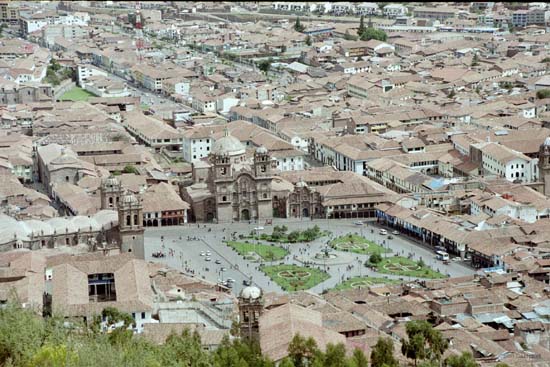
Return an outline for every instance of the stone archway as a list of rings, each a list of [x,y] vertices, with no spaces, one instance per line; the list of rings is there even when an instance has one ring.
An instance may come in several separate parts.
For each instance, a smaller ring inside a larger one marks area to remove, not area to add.
[[[241,220],[250,220],[250,211],[247,209],[243,209],[241,212]]]
[[[305,217],[309,217],[309,209],[307,208],[303,208],[302,211],[302,216]]]
[[[206,221],[208,222],[212,222],[214,218],[214,217],[213,213],[209,212],[208,214],[207,212]]]
[[[153,226],[157,227],[158,225],[158,220],[156,219],[154,219],[152,223]]]

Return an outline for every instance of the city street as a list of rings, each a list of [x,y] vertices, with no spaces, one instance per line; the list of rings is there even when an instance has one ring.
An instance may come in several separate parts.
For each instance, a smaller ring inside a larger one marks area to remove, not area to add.
[[[290,231],[297,229],[302,230],[317,225],[323,230],[328,230],[336,237],[350,233],[361,234],[376,243],[389,246],[394,251],[386,256],[397,254],[407,257],[412,252],[414,261],[421,259],[433,269],[452,276],[462,276],[472,274],[476,271],[460,262],[452,262],[447,265],[435,259],[435,252],[397,234],[390,240],[385,236],[379,234],[379,229],[374,222],[361,226],[355,225],[353,220],[294,220],[278,219],[271,225],[241,223],[227,224],[191,224],[173,227],[149,228],[145,231],[146,259],[165,263],[188,274],[194,271],[196,276],[212,282],[222,281],[231,278],[235,280],[233,290],[236,295],[243,287],[243,281],[251,279],[254,284],[266,291],[282,292],[282,289],[258,269],[260,264],[246,260],[222,241],[233,233],[248,235],[256,227],[263,226],[261,233],[271,234],[275,225],[286,225]],[[413,278],[378,273],[361,265],[368,259],[368,255],[333,251],[338,255],[344,255],[345,263],[322,264],[313,266],[330,273],[331,278],[310,289],[314,292],[320,293],[335,286],[349,277],[362,276],[385,277],[407,281]],[[274,265],[280,263],[302,265],[294,256],[300,257],[301,253],[312,257],[325,247],[330,238],[325,236],[307,244],[287,244],[281,245],[291,251],[284,260],[272,262]],[[151,254],[160,250],[166,254],[166,258],[153,258]],[[210,252],[211,261],[205,261],[206,256],[201,256],[201,252]],[[198,238],[188,241],[188,236]],[[173,256],[168,255],[173,250]],[[217,259],[221,264],[215,264]],[[351,270],[346,270],[351,266]]]

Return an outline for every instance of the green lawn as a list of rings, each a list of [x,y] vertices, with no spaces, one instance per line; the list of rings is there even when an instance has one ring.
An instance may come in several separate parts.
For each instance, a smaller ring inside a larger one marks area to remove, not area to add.
[[[251,252],[255,252],[266,261],[270,261],[279,260],[285,257],[289,253],[284,249],[276,246],[261,244],[254,245],[254,243],[239,242],[233,241],[228,241],[226,244],[236,250],[240,255],[244,256]]]
[[[259,267],[263,272],[286,291],[290,291],[307,290],[324,281],[330,277],[326,272],[316,269],[291,265],[278,265],[274,266],[265,266]]]
[[[338,284],[333,290],[344,290],[358,288],[366,288],[372,285],[379,284],[398,284],[402,282],[395,279],[390,279],[375,277],[355,277]]]
[[[338,237],[339,238],[334,239],[329,243],[334,249],[344,251],[349,251],[360,254],[372,254],[376,253],[380,254],[392,252],[392,250],[381,246],[365,238],[358,235],[352,234],[347,235]]]
[[[90,97],[95,97],[95,95],[79,87],[74,87],[62,95],[60,98],[61,101],[85,101]]]
[[[435,279],[436,278],[446,278],[445,275],[430,268],[425,265],[420,267],[417,262],[400,256],[396,256],[394,257],[390,257],[383,259],[380,263],[376,265],[377,271],[380,273],[414,277]]]
[[[145,111],[146,111],[150,109],[150,106],[146,104],[142,103],[141,102],[140,107],[141,109]]]

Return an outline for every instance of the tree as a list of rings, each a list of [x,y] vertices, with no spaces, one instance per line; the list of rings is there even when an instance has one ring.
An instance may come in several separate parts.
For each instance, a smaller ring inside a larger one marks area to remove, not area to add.
[[[508,364],[504,363],[499,363],[494,367],[510,367]]]
[[[293,362],[289,357],[284,357],[286,358],[282,359],[279,365],[279,367],[295,367],[295,366]]]
[[[347,367],[346,350],[344,344],[340,343],[336,344],[328,343],[323,358],[322,365],[325,367]]]
[[[344,39],[346,40],[350,40],[354,41],[358,39],[358,36],[351,35],[347,29],[344,35]]]
[[[288,348],[288,356],[292,361],[295,367],[302,367],[311,365],[312,361],[319,356],[320,352],[317,346],[315,341],[312,337],[306,338],[302,337],[300,334],[296,334],[291,341]]]
[[[550,89],[540,89],[542,90],[538,90],[536,94],[537,99],[541,99],[550,98]]]
[[[364,15],[361,15],[360,19],[360,23],[357,32],[358,36],[360,36],[361,38],[362,34],[366,31],[366,28],[364,22]]]
[[[30,363],[31,366],[38,367],[52,367],[68,365],[74,365],[78,362],[78,357],[76,353],[72,351],[68,351],[66,345],[44,345],[35,353]]]
[[[207,353],[202,349],[199,336],[196,332],[192,334],[187,328],[180,334],[171,334],[167,339],[161,351],[159,361],[162,366],[171,366],[179,364],[175,361],[180,361],[186,366],[209,367],[211,366],[210,359]]]
[[[258,66],[260,70],[266,74],[267,74],[270,69],[271,65],[271,59],[267,60],[262,60],[259,64]]]
[[[0,23],[0,37],[2,37],[4,29],[6,28],[6,24],[4,23]]]
[[[294,29],[295,31],[299,32],[303,32],[305,28],[301,23],[299,17],[297,17],[295,22]]]
[[[540,61],[543,63],[550,63],[550,57],[546,57]]]
[[[299,239],[300,235],[300,232],[296,230],[295,230],[291,232],[290,232],[287,237],[289,242],[295,242]]]
[[[305,41],[305,42],[307,46],[311,46],[312,44],[312,40],[310,36],[311,35],[307,35]]]
[[[477,367],[478,365],[470,352],[463,352],[460,356],[456,356],[456,355],[451,356],[445,360],[445,366],[448,367]]]
[[[128,173],[139,174],[139,171],[132,165],[129,165],[125,166],[122,172],[124,173]]]
[[[472,67],[480,65],[479,64],[479,58],[477,54],[478,53],[474,54],[474,56],[473,56],[471,65]]]
[[[375,265],[379,263],[383,260],[381,255],[378,253],[373,253],[369,258],[369,263]]]
[[[360,40],[367,41],[373,39],[378,40],[384,42],[387,40],[387,35],[383,30],[372,28],[374,27],[368,27],[360,36]]]
[[[398,367],[398,362],[395,358],[393,354],[393,341],[389,338],[379,338],[377,342],[373,348],[370,357],[371,363],[371,367]]]
[[[350,358],[350,367],[368,367],[368,360],[363,351],[359,349],[355,349],[352,356]]]
[[[423,320],[418,320],[414,321],[411,321],[406,324],[406,330],[408,339],[402,342],[402,351],[403,355],[410,359],[413,359],[416,367],[418,361],[421,360],[439,361],[444,352],[448,346],[448,342],[444,339],[439,331],[434,329],[431,324]]]
[[[447,96],[449,99],[450,97],[450,99],[455,97],[456,93],[454,90],[455,89],[452,89]]]

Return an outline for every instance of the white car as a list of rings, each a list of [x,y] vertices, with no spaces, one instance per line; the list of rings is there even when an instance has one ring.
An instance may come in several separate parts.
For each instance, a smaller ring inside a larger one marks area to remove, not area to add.
[[[200,256],[205,256],[206,255],[204,251],[201,251],[200,254]]]
[[[361,225],[365,224],[361,221],[358,221],[353,223],[356,225]]]
[[[395,230],[391,233],[394,235],[399,235],[400,234],[399,231]]]
[[[205,257],[205,261],[211,261],[211,257],[207,257],[209,256]]]
[[[207,251],[206,254],[206,256],[211,256],[211,252],[209,251]]]
[[[380,229],[379,234],[382,235],[386,235],[388,234],[387,230],[383,229]]]

